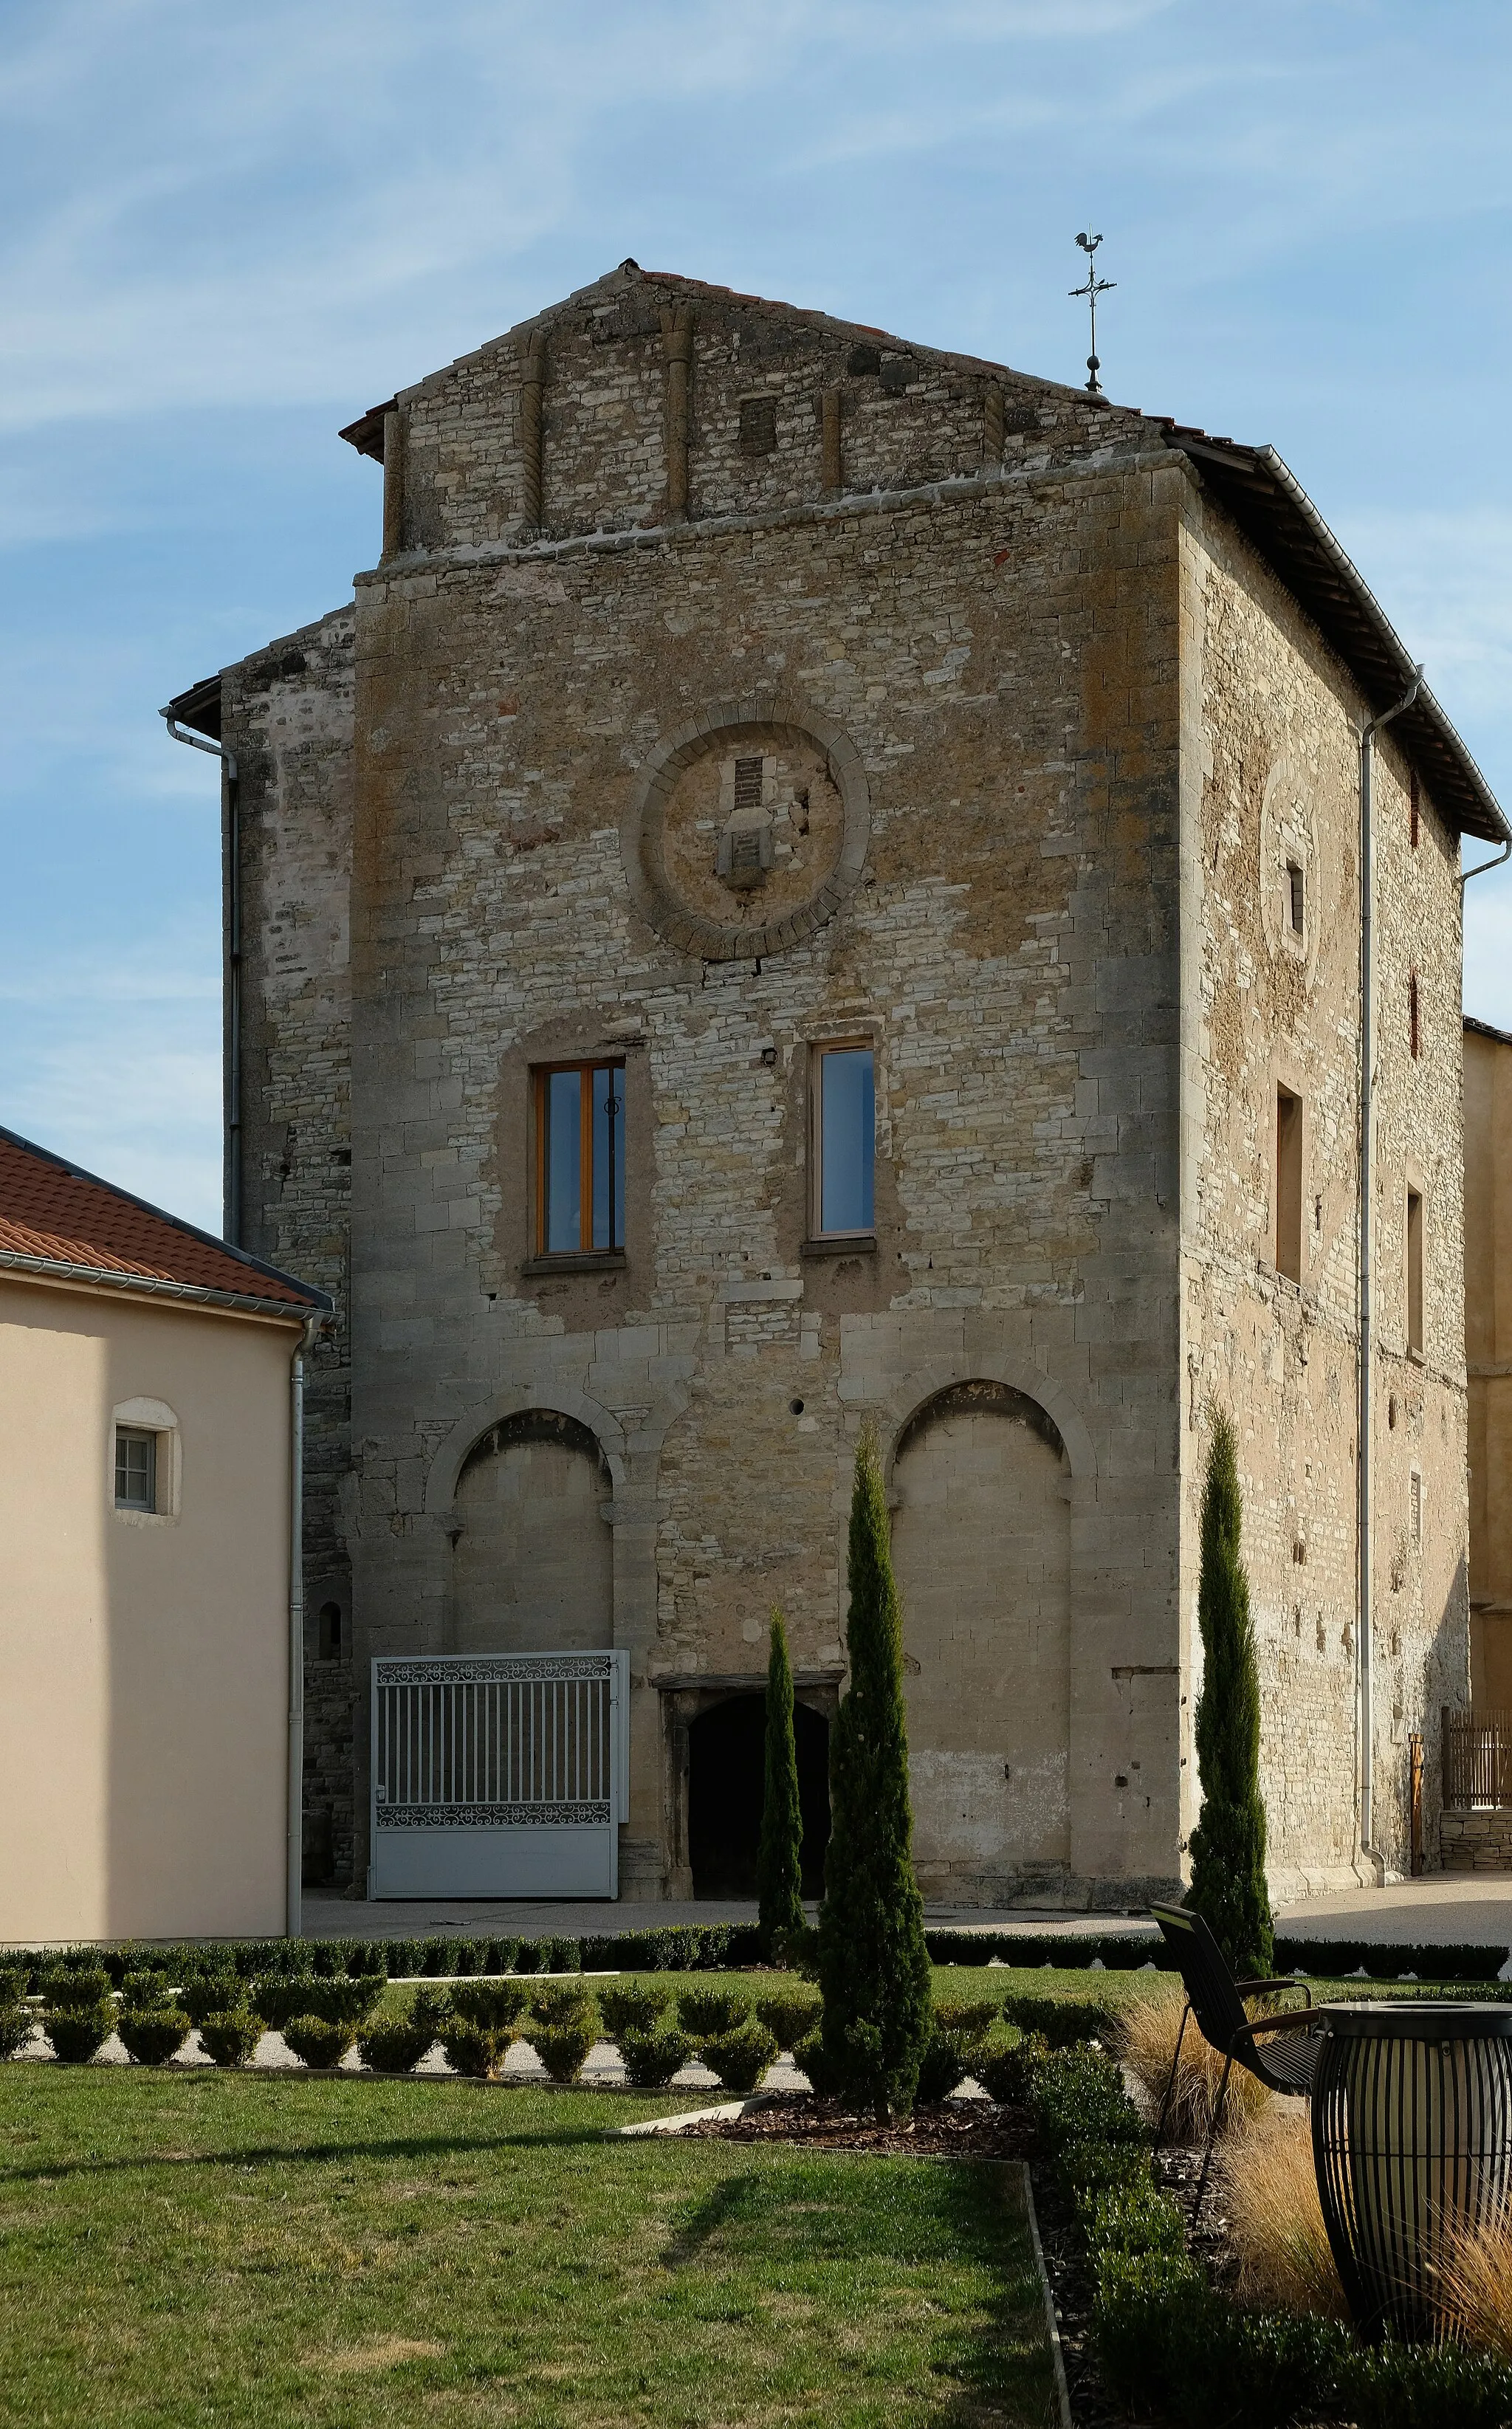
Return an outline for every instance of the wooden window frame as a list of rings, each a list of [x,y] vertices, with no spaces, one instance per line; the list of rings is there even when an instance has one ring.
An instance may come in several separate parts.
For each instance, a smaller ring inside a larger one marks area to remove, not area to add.
[[[623,1238],[596,1248],[593,1243],[594,1171],[592,1073],[603,1068],[618,1076],[613,1092],[618,1098],[624,1137],[628,1146],[625,1095],[626,1066],[624,1060],[601,1054],[567,1059],[533,1066],[534,1157],[534,1261],[624,1256]],[[551,1079],[566,1071],[580,1074],[580,1246],[568,1249],[548,1248],[547,1171],[549,1128],[548,1091]],[[610,1229],[614,1227],[614,1191],[610,1191]],[[589,1076],[590,1086],[582,1087],[581,1077]]]
[[[144,1425],[117,1422],[114,1432],[115,1508],[139,1515],[160,1515],[159,1497],[160,1438],[157,1430]],[[142,1444],[147,1446],[146,1470],[147,1498],[143,1501],[123,1498],[122,1490],[123,1479],[129,1480],[130,1461],[122,1457],[126,1445]]]
[[[875,1241],[877,1040],[863,1035],[846,1035],[811,1041],[809,1066],[809,1239],[815,1244]],[[873,1225],[846,1231],[822,1229],[823,1181],[823,1095],[822,1060],[827,1054],[866,1052],[871,1056],[873,1086]]]

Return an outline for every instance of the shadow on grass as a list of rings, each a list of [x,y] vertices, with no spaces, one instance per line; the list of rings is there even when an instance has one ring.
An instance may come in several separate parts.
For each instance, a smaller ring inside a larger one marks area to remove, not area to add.
[[[0,2163],[0,2184],[114,2174],[163,2168],[185,2169],[287,2164],[317,2164],[346,2160],[424,2159],[471,2155],[484,2156],[507,2149],[540,2150],[605,2146],[604,2128],[594,2126],[576,2130],[460,2137],[448,2135],[372,2137],[351,2140],[332,2140],[242,2145],[195,2151],[143,2150],[119,2156],[59,2159],[21,2166]]]
[[[945,2262],[975,2269],[993,2289],[982,2317],[942,2328],[931,2370],[956,2383],[936,2409],[908,2415],[944,2429],[991,2422],[1020,2429],[1050,2429],[1059,2420],[1043,2296],[1023,2202],[1019,2167],[892,2160],[896,2174],[881,2177],[872,2154],[806,2154],[796,2169],[738,2168],[693,2203],[662,2256],[666,2269],[682,2273],[719,2255],[733,2265],[806,2268],[826,2264],[849,2271],[869,2260],[896,2272]],[[906,2183],[908,2199],[889,2197]],[[837,2163],[856,2174],[836,2177]]]

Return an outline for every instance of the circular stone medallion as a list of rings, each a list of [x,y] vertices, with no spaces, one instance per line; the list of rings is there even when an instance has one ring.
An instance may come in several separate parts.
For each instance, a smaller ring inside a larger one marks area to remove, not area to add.
[[[654,927],[679,949],[710,960],[765,957],[799,943],[833,914],[862,874],[869,833],[869,796],[859,755],[846,736],[827,719],[775,700],[755,700],[713,712],[659,748],[642,773],[622,830],[622,851],[633,900]]]

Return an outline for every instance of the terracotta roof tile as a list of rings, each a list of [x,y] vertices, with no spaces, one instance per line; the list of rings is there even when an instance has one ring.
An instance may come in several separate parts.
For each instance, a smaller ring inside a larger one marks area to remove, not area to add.
[[[104,1280],[113,1276],[288,1307],[291,1311],[328,1306],[326,1296],[81,1169],[40,1147],[0,1128],[0,1257],[97,1271]]]

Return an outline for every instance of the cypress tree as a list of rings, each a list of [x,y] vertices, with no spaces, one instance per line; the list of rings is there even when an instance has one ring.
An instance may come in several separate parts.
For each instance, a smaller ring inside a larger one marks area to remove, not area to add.
[[[1245,1570],[1241,1553],[1241,1508],[1233,1428],[1222,1412],[1214,1423],[1202,1510],[1198,1618],[1204,1655],[1204,1675],[1195,1715],[1195,1739],[1203,1804],[1200,1821],[1191,1837],[1192,1878],[1187,1903],[1204,1917],[1237,1975],[1268,1976],[1274,1964],[1274,1931],[1265,1877],[1266,1817],[1258,1783],[1260,1710],[1257,1657]]]
[[[876,1443],[868,1433],[857,1451],[849,1528],[847,1644],[850,1686],[841,1703],[830,1745],[831,1827],[818,1934],[818,1975],[823,1996],[823,2063],[826,2078],[885,2123],[912,2108],[920,2064],[931,2029],[930,1969],[924,1936],[922,1901],[912,1868],[900,1615],[890,1556],[889,1523]]]
[[[795,1743],[793,1682],[782,1612],[774,1607],[771,1618],[769,1661],[765,1699],[765,1770],[758,1866],[759,1922],[763,1950],[768,1957],[781,1952],[784,1934],[802,1932],[801,1867],[802,1825]]]

